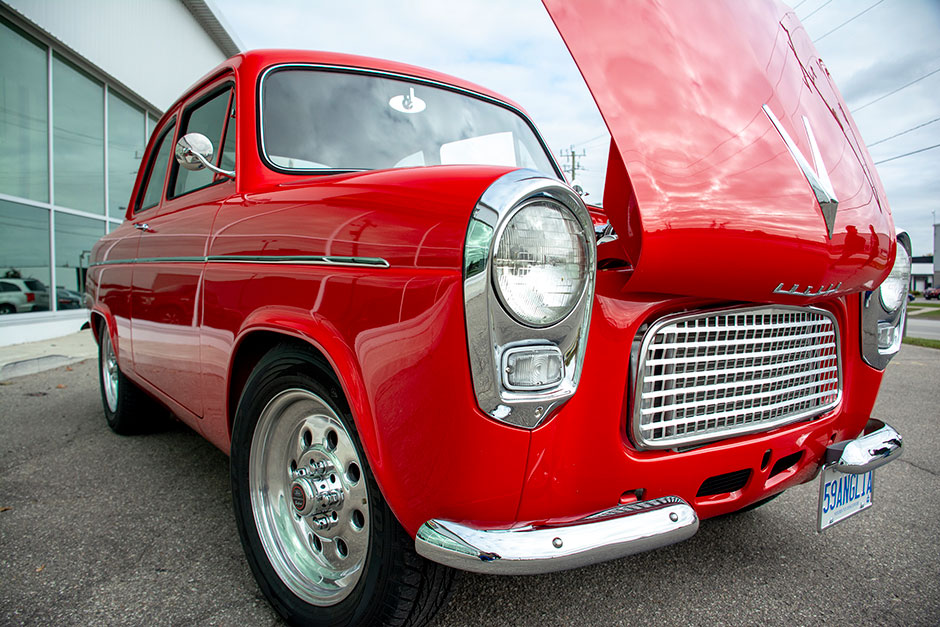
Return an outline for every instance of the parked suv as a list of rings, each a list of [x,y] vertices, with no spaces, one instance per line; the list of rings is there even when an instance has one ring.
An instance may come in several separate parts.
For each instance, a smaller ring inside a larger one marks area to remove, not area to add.
[[[24,289],[20,281],[9,279],[0,279],[0,314],[5,314],[20,313],[32,311],[36,300],[35,293]]]
[[[936,299],[940,300],[940,288],[936,287],[931,288],[927,288],[924,292],[924,298],[928,300]]]
[[[33,299],[31,300],[32,306],[28,311],[45,311],[49,310],[49,292],[47,286],[36,278],[4,278],[3,280],[15,284],[23,292],[29,294],[33,294]]]

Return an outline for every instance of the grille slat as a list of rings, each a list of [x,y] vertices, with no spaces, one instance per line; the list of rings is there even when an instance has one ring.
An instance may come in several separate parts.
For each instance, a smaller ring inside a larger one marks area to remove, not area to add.
[[[835,406],[841,397],[841,369],[838,331],[834,317],[826,311],[814,308],[771,306],[733,309],[669,318],[654,324],[644,337],[639,357],[633,421],[634,438],[640,448],[669,448],[716,440],[746,433],[765,430],[821,414]]]
[[[750,387],[785,381],[794,379],[792,375],[788,374],[777,377],[762,379],[755,383],[755,380],[747,380],[716,384],[696,386],[695,393],[722,390],[726,390],[729,388]],[[654,398],[663,396],[686,395],[693,393],[684,391],[680,388],[671,388],[671,389],[647,392],[643,393],[645,398]],[[828,367],[799,373],[800,377],[804,378],[808,376],[833,372],[837,372],[837,368],[833,365]],[[697,378],[693,376],[683,378]],[[710,376],[708,375],[698,375],[701,376]]]

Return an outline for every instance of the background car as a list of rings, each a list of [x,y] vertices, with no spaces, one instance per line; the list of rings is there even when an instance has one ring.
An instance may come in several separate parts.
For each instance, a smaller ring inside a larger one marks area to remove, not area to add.
[[[83,305],[83,300],[82,295],[78,292],[65,288],[61,286],[57,286],[56,292],[57,296],[57,306],[59,310],[72,309],[80,309]]]
[[[927,300],[937,299],[940,300],[940,287],[934,287],[928,288],[924,291],[924,298]]]
[[[16,285],[24,292],[33,294],[32,306],[29,311],[45,311],[49,310],[50,301],[49,300],[49,292],[47,286],[37,279],[33,278],[4,278],[3,280],[7,281]]]
[[[34,292],[24,289],[22,282],[9,279],[0,279],[0,314],[5,314],[20,313],[32,311],[35,303],[36,297]]]

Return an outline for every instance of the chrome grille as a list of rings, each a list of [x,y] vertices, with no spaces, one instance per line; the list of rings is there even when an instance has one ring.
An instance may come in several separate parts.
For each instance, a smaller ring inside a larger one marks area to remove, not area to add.
[[[716,440],[751,432],[762,431],[821,414],[838,404],[841,393],[841,367],[837,324],[832,314],[820,309],[773,306],[732,309],[692,315],[671,316],[653,324],[644,336],[638,357],[633,420],[633,439],[640,448],[671,448]]]

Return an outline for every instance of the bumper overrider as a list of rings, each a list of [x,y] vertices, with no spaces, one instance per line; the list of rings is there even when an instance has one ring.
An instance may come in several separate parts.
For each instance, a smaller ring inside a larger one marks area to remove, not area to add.
[[[458,522],[433,519],[423,524],[417,532],[415,542],[417,552],[427,559],[461,570],[493,574],[538,574],[570,569],[611,560],[677,543],[694,535],[699,527],[699,519],[694,509],[684,500],[675,495],[618,506],[592,514],[571,522],[509,529],[482,529]],[[896,430],[873,418],[859,438],[829,445],[821,464],[849,474],[861,474],[879,467],[900,456],[903,440]]]

